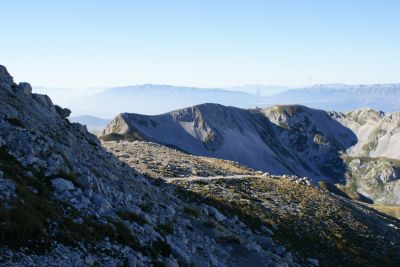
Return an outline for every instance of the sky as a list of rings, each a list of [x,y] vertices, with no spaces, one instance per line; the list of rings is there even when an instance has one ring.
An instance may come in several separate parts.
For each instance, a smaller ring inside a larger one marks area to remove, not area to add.
[[[106,87],[148,83],[209,87],[227,87],[248,84],[269,84],[291,86],[325,83],[391,83],[400,82],[400,1],[394,0],[328,0],[324,1],[296,0],[264,1],[248,0],[168,0],[116,1],[88,0],[48,1],[40,0],[30,1],[1,1],[0,32],[0,64],[5,65],[17,81],[29,81],[35,86],[80,88],[93,87]]]

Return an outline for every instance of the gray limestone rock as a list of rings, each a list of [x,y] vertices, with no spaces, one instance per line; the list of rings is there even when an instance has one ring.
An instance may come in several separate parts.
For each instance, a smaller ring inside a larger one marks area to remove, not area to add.
[[[32,88],[30,84],[25,82],[20,82],[18,86],[19,88],[24,94],[29,95],[32,93]]]
[[[54,188],[59,191],[65,191],[74,190],[75,188],[75,187],[71,181],[66,180],[62,178],[56,178],[51,180],[51,183]]]

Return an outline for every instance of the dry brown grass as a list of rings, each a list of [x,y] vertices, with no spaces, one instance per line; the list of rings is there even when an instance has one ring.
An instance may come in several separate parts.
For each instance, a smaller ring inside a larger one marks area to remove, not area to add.
[[[371,205],[367,205],[378,211],[386,214],[393,217],[400,219],[400,205],[391,205],[377,204],[373,204]]]
[[[387,225],[392,224],[400,228],[400,222],[375,212],[366,207],[311,186],[299,185],[292,181],[282,178],[278,179],[270,177],[252,177],[254,178],[230,179],[219,179],[203,184],[198,184],[188,181],[175,181],[177,185],[193,192],[198,196],[197,202],[207,202],[217,206],[228,215],[237,215],[257,232],[261,225],[271,226],[276,224],[279,230],[275,231],[274,239],[306,258],[311,257],[318,258],[322,266],[395,266],[400,260],[400,253],[398,249],[400,245],[400,231]],[[196,201],[192,195],[186,193],[192,201]]]

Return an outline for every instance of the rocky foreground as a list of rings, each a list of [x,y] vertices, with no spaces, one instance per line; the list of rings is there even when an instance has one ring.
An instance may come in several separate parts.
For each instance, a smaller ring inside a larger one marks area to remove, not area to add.
[[[143,174],[155,178],[161,178],[165,179],[174,178],[226,176],[241,175],[256,175],[263,174],[232,161],[222,160],[214,158],[195,156],[164,146],[155,143],[139,141],[111,141],[101,143],[107,150],[132,167],[139,171]]]
[[[183,172],[173,167],[160,168],[150,167],[146,174],[131,167],[129,150],[119,158],[104,149],[99,140],[82,125],[68,122],[70,110],[55,106],[47,96],[32,94],[30,85],[26,83],[15,84],[5,68],[0,65],[0,266],[318,266],[358,265],[363,266],[398,266],[400,261],[399,221],[393,219],[311,186],[306,181],[295,178],[261,177],[250,170],[229,162],[187,158]],[[138,157],[136,166],[160,166]],[[210,181],[187,180],[194,174],[208,176]],[[156,177],[167,176],[171,178],[178,178],[168,182]],[[232,178],[231,175],[244,175],[250,178]],[[213,180],[215,174],[226,178]]]
[[[323,266],[363,266],[384,265],[389,258],[382,257],[382,252],[392,254],[396,259],[397,249],[395,245],[389,248],[388,243],[397,244],[400,237],[400,222],[394,218],[375,211],[369,208],[312,185],[309,179],[292,176],[280,176],[264,175],[230,161],[189,155],[157,144],[140,141],[102,142],[106,148],[117,156],[123,161],[150,176],[159,177],[158,173],[165,173],[164,180],[179,186],[177,193],[190,201],[212,205],[226,212],[226,216],[237,216],[241,218],[248,224],[256,228],[262,225],[268,225],[269,229],[274,229],[274,239],[279,241],[284,246],[304,255],[318,254],[319,263]],[[394,236],[381,232],[381,227],[391,227],[391,232]],[[371,253],[370,257],[364,258],[356,255],[366,255]],[[380,231],[379,238],[373,237]],[[149,162],[145,166],[139,162]],[[197,174],[193,175],[190,169]],[[175,174],[175,179],[170,175]]]

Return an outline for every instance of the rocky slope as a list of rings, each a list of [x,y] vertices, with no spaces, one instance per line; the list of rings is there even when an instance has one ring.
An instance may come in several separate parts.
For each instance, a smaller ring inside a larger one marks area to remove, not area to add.
[[[214,104],[204,104],[189,108],[173,111],[162,115],[150,116],[124,113],[117,116],[102,133],[101,138],[105,140],[140,140],[151,141],[177,148],[192,154],[236,161],[249,167],[276,175],[291,174],[310,177],[314,182],[323,181],[331,183],[350,184],[349,177],[361,176],[371,169],[377,170],[374,175],[368,175],[368,190],[360,183],[352,183],[352,189],[379,203],[399,204],[398,186],[400,182],[398,172],[394,171],[391,179],[380,179],[377,172],[398,168],[392,163],[380,164],[378,160],[367,161],[369,166],[357,169],[342,156],[361,157],[397,157],[399,130],[397,113],[387,114],[365,110],[359,110],[349,113],[328,112],[297,105],[283,106],[275,106],[265,109],[246,110]]]
[[[262,223],[267,223],[275,230],[274,238],[287,247],[306,254],[314,252],[321,266],[383,266],[393,264],[392,259],[398,264],[397,253],[397,246],[387,247],[387,241],[397,243],[399,237],[399,221],[390,219],[381,214],[381,218],[368,216],[375,212],[351,201],[328,194],[324,194],[317,188],[305,185],[299,185],[288,179],[280,177],[254,177],[242,179],[221,179],[195,182],[197,181],[176,180],[175,183],[185,189],[196,193],[196,201],[211,203],[218,206],[229,214],[238,214],[242,217],[246,217],[246,222],[256,226]],[[390,237],[386,236],[385,241],[376,236],[376,230],[385,225],[384,221],[393,225],[396,234]],[[309,265],[314,264],[314,259],[307,259]]]
[[[196,156],[188,154],[154,143],[139,141],[130,142],[130,141],[111,141],[102,143],[107,150],[141,173],[156,178],[161,178],[166,179],[180,177],[205,177],[222,176],[245,175],[251,175],[260,174],[253,170],[245,167],[235,162],[206,157]]]

